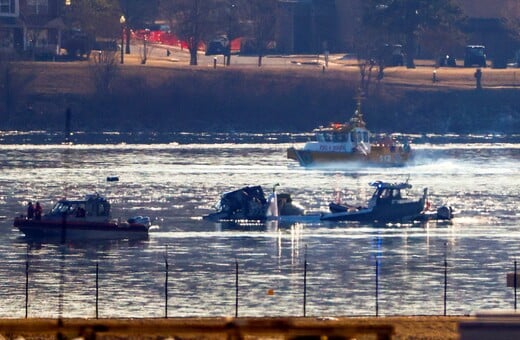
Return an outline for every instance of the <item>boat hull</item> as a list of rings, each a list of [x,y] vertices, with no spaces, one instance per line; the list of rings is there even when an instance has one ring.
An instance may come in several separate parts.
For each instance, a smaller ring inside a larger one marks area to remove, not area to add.
[[[371,222],[380,222],[384,223],[395,222],[408,222],[419,218],[424,209],[424,199],[419,199],[421,200],[411,202],[401,203],[380,204],[372,208],[364,208],[352,211],[348,211],[324,214],[321,216],[321,220],[326,221],[348,221]]]
[[[365,154],[357,152],[332,152],[297,149],[293,147],[287,149],[287,158],[298,161],[301,166],[307,166],[322,165],[342,163],[360,163],[385,166],[403,166],[411,157],[411,153],[401,149],[393,149],[385,147],[372,146],[369,154]]]
[[[25,236],[33,238],[56,238],[64,240],[69,239],[147,239],[149,227],[147,225],[122,222],[123,223],[113,222],[87,222],[69,221],[43,220],[35,220],[23,218],[15,218],[14,222],[14,226],[20,230]]]

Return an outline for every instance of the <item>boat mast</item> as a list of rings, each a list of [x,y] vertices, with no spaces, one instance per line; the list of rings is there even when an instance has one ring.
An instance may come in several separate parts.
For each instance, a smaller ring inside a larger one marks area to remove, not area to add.
[[[365,128],[366,124],[363,119],[363,113],[362,115],[361,105],[362,101],[364,98],[362,91],[359,89],[357,94],[355,98],[357,102],[356,109],[354,113],[354,114],[350,120],[350,123],[352,127],[360,127]]]

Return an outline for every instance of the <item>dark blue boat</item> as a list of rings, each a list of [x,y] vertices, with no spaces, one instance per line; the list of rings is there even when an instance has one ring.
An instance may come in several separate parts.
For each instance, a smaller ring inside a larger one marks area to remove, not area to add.
[[[401,183],[392,183],[380,181],[369,183],[375,189],[373,194],[366,206],[352,206],[344,204],[332,203],[329,204],[330,213],[326,213],[321,216],[321,220],[326,221],[357,221],[364,222],[397,223],[432,220],[448,220],[453,217],[452,208],[441,207],[435,211],[430,211],[427,198],[429,193],[426,187],[421,198],[415,199],[406,198],[401,191],[411,189],[412,185],[407,182]]]

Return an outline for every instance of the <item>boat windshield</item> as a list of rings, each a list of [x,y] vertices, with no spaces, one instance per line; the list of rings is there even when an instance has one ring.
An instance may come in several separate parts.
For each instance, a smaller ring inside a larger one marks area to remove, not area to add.
[[[381,190],[380,197],[384,199],[402,199],[401,193],[399,189],[385,188]]]
[[[60,214],[68,212],[72,207],[71,207],[70,203],[66,202],[59,202],[55,204],[51,211],[51,213],[56,214]]]
[[[75,214],[79,215],[83,212],[85,208],[85,204],[81,202],[74,202],[60,201],[55,204],[51,210],[50,214],[55,215],[71,214]]]
[[[350,142],[351,140],[351,134],[349,133],[318,133],[316,136],[318,142],[332,142],[341,143]]]

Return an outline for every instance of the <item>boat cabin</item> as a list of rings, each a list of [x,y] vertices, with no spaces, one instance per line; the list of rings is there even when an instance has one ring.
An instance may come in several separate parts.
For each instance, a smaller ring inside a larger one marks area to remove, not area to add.
[[[316,139],[318,142],[351,143],[358,144],[362,142],[367,144],[370,143],[370,135],[367,129],[360,128],[356,128],[351,130],[344,128],[344,124],[333,123],[331,128],[324,128],[315,130]]]
[[[366,124],[363,119],[361,111],[360,103],[358,103],[358,107],[349,122],[343,123],[333,123],[326,127],[321,127],[314,130],[316,142],[310,142],[305,145],[304,149],[313,151],[328,152],[345,152],[349,153],[354,152],[360,152],[366,155],[366,154],[370,153],[371,146],[370,133],[366,128]]]
[[[51,210],[48,216],[59,216],[68,215],[76,217],[99,217],[107,219],[110,217],[110,203],[103,197],[97,194],[93,194],[91,195],[87,195],[84,200],[68,200],[64,199],[57,202]]]
[[[403,198],[401,190],[405,189],[411,189],[413,185],[406,183],[392,183],[377,181],[369,184],[375,188],[375,190],[370,201],[369,205],[378,203],[387,202],[391,203],[393,201],[398,200],[402,200]]]

